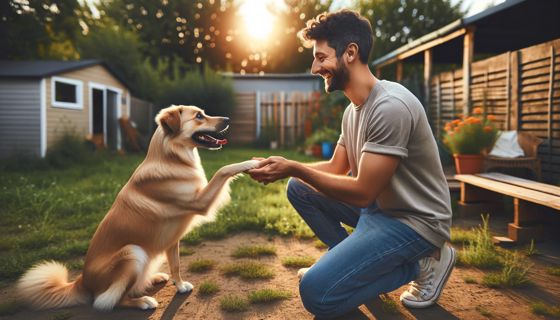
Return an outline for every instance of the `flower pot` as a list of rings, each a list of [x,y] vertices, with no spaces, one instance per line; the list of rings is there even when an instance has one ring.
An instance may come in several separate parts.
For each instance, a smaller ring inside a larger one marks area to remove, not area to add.
[[[322,154],[322,146],[318,144],[311,145],[312,155],[316,157],[321,158]]]
[[[322,158],[325,159],[330,159],[332,156],[334,152],[334,143],[330,142],[323,142],[321,143],[322,151]]]
[[[454,154],[455,165],[457,174],[470,174],[481,173],[483,164],[483,159],[484,159],[482,154]]]

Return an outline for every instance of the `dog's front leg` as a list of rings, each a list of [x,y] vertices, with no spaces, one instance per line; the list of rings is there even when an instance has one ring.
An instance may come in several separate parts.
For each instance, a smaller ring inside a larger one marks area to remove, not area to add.
[[[177,288],[177,292],[182,293],[186,293],[192,291],[193,287],[191,283],[182,280],[180,273],[180,264],[179,245],[179,241],[166,250],[166,254],[170,270],[171,275],[171,279],[173,283]]]
[[[206,187],[199,191],[195,199],[190,200],[186,205],[186,209],[204,212],[209,209],[220,193],[228,181],[230,179],[234,176],[248,170],[255,168],[259,161],[255,160],[249,160],[244,162],[227,165],[219,169],[214,175],[206,186]]]

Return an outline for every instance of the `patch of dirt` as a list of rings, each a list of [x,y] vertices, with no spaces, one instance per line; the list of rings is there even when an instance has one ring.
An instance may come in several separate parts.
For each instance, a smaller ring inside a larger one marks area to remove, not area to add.
[[[312,241],[278,237],[270,238],[265,235],[252,233],[241,233],[219,241],[207,241],[200,245],[193,247],[195,254],[181,258],[181,271],[184,279],[194,284],[195,288],[190,295],[175,295],[175,287],[170,283],[158,287],[153,295],[161,305],[153,311],[144,311],[120,308],[108,313],[100,313],[87,306],[37,312],[26,309],[20,310],[16,315],[0,317],[0,319],[152,319],[286,319],[297,320],[314,318],[304,308],[299,298],[298,289],[297,270],[283,267],[280,258],[288,256],[310,256],[319,258],[325,250],[315,248]],[[389,312],[378,299],[362,306],[354,312],[342,318],[346,320],[355,319],[464,319],[545,319],[530,312],[531,301],[543,301],[550,304],[558,304],[560,299],[560,278],[546,273],[547,255],[530,259],[536,264],[531,270],[531,277],[534,285],[521,289],[492,289],[480,285],[484,272],[473,268],[456,267],[453,272],[437,306],[421,310],[409,310],[401,306],[398,300],[400,293],[405,290],[404,286],[388,295],[398,306],[397,311]],[[229,256],[239,245],[272,244],[277,248],[277,256],[265,257],[258,259],[275,271],[275,278],[268,280],[243,281],[237,277],[225,277],[220,270],[220,266],[239,260]],[[230,294],[246,297],[249,292],[264,288],[272,288],[292,292],[293,298],[267,305],[250,305],[248,311],[237,313],[227,313],[220,310],[220,299],[225,295]],[[187,270],[189,263],[199,258],[212,259],[217,262],[217,267],[205,273],[192,273]],[[198,294],[198,285],[205,280],[212,280],[220,285],[220,291],[215,295],[201,298]],[[13,287],[1,289],[0,300],[5,302],[13,296]],[[475,279],[479,283],[466,284],[465,278]],[[168,272],[165,264],[161,270]]]

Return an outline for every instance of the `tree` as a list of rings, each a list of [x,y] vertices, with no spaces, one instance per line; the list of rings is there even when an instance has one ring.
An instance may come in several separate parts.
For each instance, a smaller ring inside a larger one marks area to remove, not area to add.
[[[78,0],[34,0],[22,1],[11,0],[0,2],[0,40],[1,46],[0,59],[35,59],[39,58],[62,59],[78,59],[74,46],[76,38],[81,28],[79,15],[75,14],[89,9],[79,4]]]
[[[372,52],[370,56],[374,59],[392,51],[405,44],[460,18],[464,15],[460,8],[462,1],[459,1],[454,5],[448,0],[358,0],[356,7],[359,12],[371,22],[374,33],[374,43]]]

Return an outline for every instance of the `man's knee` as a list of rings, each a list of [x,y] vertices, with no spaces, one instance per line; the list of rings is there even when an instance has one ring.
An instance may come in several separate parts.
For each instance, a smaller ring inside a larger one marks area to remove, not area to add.
[[[330,298],[326,296],[325,287],[325,282],[320,276],[316,274],[310,269],[301,280],[299,287],[301,300],[305,308],[311,313],[320,318],[325,318],[332,317],[337,308],[336,304],[333,304]]]
[[[295,199],[299,199],[302,197],[303,191],[311,189],[307,185],[298,179],[293,177],[289,179],[287,186],[287,197],[290,202],[291,202]]]

